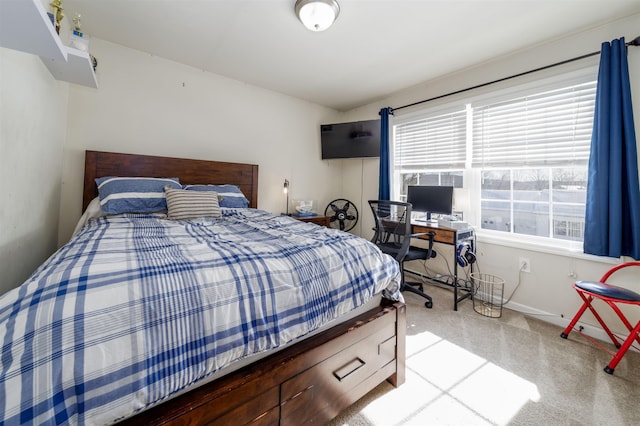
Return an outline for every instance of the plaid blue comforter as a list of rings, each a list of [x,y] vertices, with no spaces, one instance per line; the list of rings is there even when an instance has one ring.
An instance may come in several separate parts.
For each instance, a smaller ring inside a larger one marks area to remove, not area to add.
[[[243,357],[285,345],[353,309],[381,292],[388,298],[399,301],[399,265],[366,240],[342,232],[251,209],[229,209],[218,219],[171,221],[152,215],[126,215],[103,217],[90,222],[73,240],[55,253],[23,285],[0,297],[0,342],[2,346],[0,378],[0,424],[110,424],[160,402]]]

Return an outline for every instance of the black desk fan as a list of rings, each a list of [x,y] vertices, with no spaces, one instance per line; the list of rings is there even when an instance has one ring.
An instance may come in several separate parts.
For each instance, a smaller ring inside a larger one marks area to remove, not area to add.
[[[344,199],[335,199],[328,204],[325,210],[325,216],[330,216],[330,223],[331,227],[346,232],[354,228],[359,218],[358,211],[354,204],[348,200]]]

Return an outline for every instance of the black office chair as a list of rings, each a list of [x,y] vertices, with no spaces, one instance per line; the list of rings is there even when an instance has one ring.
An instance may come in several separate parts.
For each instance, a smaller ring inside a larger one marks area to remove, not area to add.
[[[379,247],[381,251],[394,257],[398,262],[402,271],[401,291],[410,291],[428,300],[424,304],[428,309],[433,307],[432,297],[423,292],[422,282],[406,282],[404,276],[404,261],[435,258],[436,253],[433,249],[433,233],[412,234],[412,228],[410,223],[412,207],[410,203],[382,200],[368,200],[375,220],[374,236],[371,241]],[[427,249],[411,246],[411,239],[417,237],[426,238],[429,244]]]

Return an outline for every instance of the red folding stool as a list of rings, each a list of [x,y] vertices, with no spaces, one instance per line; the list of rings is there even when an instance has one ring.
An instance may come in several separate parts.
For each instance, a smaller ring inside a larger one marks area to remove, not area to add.
[[[632,266],[640,266],[640,262],[637,261],[633,262],[627,262],[616,266],[608,270],[602,277],[599,282],[589,281],[578,281],[573,286],[576,290],[584,302],[570,323],[561,334],[561,337],[566,339],[568,335],[587,308],[589,309],[618,349],[610,363],[603,369],[606,373],[613,374],[614,370],[634,341],[640,342],[640,320],[634,327],[623,314],[617,304],[624,304],[640,306],[640,294],[624,288],[612,285],[606,283],[607,279],[613,274],[620,269]],[[619,341],[604,322],[591,303],[595,299],[600,299],[612,308],[629,331],[629,334],[622,344]]]

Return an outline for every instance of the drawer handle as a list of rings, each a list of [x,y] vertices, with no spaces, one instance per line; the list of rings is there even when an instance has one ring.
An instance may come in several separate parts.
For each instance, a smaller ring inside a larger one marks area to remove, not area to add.
[[[356,358],[342,367],[337,370],[333,373],[336,378],[341,381],[365,365],[365,362],[359,358]]]

